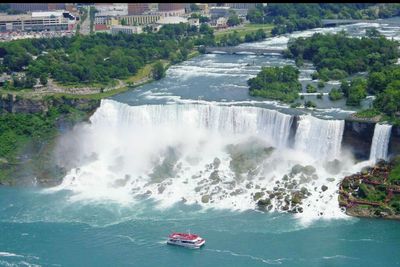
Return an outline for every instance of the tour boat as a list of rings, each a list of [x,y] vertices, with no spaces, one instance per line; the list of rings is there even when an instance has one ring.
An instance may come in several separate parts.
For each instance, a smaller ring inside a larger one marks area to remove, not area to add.
[[[182,246],[192,248],[199,248],[205,244],[205,240],[199,236],[195,234],[185,233],[173,233],[169,235],[167,242],[167,244]]]

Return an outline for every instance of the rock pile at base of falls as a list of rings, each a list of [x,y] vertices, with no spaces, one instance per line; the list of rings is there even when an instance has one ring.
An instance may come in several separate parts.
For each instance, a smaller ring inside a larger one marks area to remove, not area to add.
[[[281,180],[278,180],[272,190],[266,190],[265,188],[261,188],[258,192],[254,193],[253,199],[257,204],[258,210],[268,211],[274,209],[279,211],[283,211],[297,213],[302,213],[303,209],[302,205],[304,200],[312,195],[306,184],[314,185],[313,181],[319,178],[316,173],[316,169],[310,165],[304,166],[297,164],[292,167],[291,171],[288,175],[284,175]],[[323,193],[328,189],[328,186],[324,185],[320,188]],[[333,178],[327,178],[327,182],[332,182],[336,180]],[[318,190],[318,188],[314,188],[314,192]]]

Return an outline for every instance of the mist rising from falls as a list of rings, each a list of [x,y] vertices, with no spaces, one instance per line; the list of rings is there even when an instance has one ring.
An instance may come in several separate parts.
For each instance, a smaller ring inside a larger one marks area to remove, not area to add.
[[[158,202],[160,207],[168,207],[180,201],[190,204],[198,204],[208,207],[236,209],[242,210],[255,208],[257,200],[255,195],[262,191],[265,197],[275,190],[288,190],[282,186],[290,181],[288,199],[293,192],[305,188],[312,193],[303,201],[304,207],[303,216],[316,217],[322,214],[329,217],[341,216],[336,201],[336,184],[342,175],[342,171],[352,171],[353,161],[341,154],[341,142],[344,122],[335,120],[322,120],[309,116],[301,116],[295,138],[294,149],[289,147],[288,143],[293,117],[276,111],[256,107],[209,104],[188,104],[131,106],[110,100],[103,100],[100,107],[90,119],[90,124],[80,126],[60,140],[57,151],[60,164],[71,169],[59,187],[53,190],[67,189],[72,192],[70,201],[114,201],[124,204],[132,203],[141,198],[150,198]],[[323,167],[325,163],[336,158],[343,162],[338,170]],[[275,198],[276,210],[281,210],[283,199]],[[293,169],[296,164],[302,165],[300,172]],[[328,185],[328,189],[321,191],[322,185]]]
[[[375,126],[373,138],[371,146],[370,156],[370,160],[374,162],[377,160],[382,159],[387,160],[388,148],[390,138],[391,134],[392,125],[378,124],[378,122]]]

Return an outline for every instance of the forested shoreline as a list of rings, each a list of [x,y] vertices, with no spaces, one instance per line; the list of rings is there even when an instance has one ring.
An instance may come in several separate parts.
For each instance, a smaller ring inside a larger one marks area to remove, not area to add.
[[[272,31],[272,35],[276,35],[309,29],[318,27],[322,27],[322,19],[374,19],[394,17],[400,15],[400,4],[356,3],[299,3],[295,4],[285,3],[272,3],[265,6],[258,4],[256,8],[249,11],[247,17],[251,23],[272,23],[275,25]]]

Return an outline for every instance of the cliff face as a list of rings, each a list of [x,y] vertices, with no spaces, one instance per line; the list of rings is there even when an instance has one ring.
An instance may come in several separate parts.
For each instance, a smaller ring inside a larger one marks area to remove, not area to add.
[[[10,94],[0,97],[0,114],[8,113],[43,114],[45,118],[47,115],[54,116],[46,112],[55,107],[55,111],[58,115],[54,122],[54,134],[48,135],[33,139],[26,144],[21,142],[23,147],[14,160],[9,161],[4,158],[0,158],[0,184],[11,185],[25,185],[38,184],[42,186],[52,186],[58,184],[65,174],[65,170],[55,164],[53,157],[53,151],[57,135],[72,129],[75,124],[88,119],[100,104],[100,100],[80,99],[61,97],[47,97],[43,99],[32,99],[20,98]]]
[[[4,112],[13,113],[30,113],[45,112],[48,110],[48,106],[46,102],[43,100],[35,100],[22,98],[11,94],[9,94],[1,96],[0,101],[0,113]]]
[[[389,146],[388,151],[389,155],[399,155],[400,153],[400,127],[398,126],[393,126],[392,128],[390,141],[389,142]]]
[[[100,104],[100,100],[96,100],[81,98],[83,99],[73,98],[65,98],[67,97],[53,98],[51,97],[43,99],[32,99],[24,98],[10,94],[0,96],[0,114],[4,112],[11,113],[30,113],[47,112],[51,106],[55,106],[65,104],[78,109],[82,111],[89,112],[94,111]]]
[[[374,132],[375,123],[368,122],[364,122],[346,121],[343,136],[342,142],[342,146],[351,150],[356,158],[362,160],[366,160],[369,158],[370,150]]]

